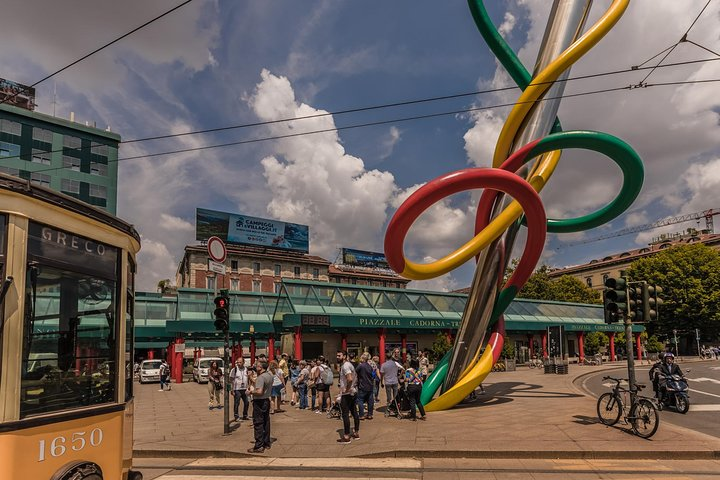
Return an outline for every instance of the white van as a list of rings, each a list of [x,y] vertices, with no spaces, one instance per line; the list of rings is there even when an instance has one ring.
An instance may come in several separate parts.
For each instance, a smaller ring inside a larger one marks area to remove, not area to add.
[[[221,372],[223,372],[224,363],[222,358],[218,357],[201,357],[195,361],[193,368],[193,380],[199,383],[208,383],[208,372],[212,363],[216,361]]]
[[[160,382],[160,366],[163,360],[155,359],[145,360],[141,362],[139,376],[139,381],[141,384],[155,382]]]

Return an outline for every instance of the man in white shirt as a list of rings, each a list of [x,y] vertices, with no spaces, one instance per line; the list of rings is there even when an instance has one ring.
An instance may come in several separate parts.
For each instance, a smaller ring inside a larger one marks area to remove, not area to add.
[[[248,383],[248,371],[245,367],[244,363],[244,359],[241,355],[236,361],[235,365],[229,374],[232,384],[232,390],[234,398],[234,417],[235,421],[240,421],[239,410],[239,404],[241,399],[243,402],[243,411],[242,420],[249,420],[248,414],[249,402],[247,395]]]
[[[337,361],[340,366],[340,388],[341,400],[340,404],[343,422],[344,434],[341,438],[337,440],[339,443],[348,444],[354,439],[359,439],[359,432],[360,420],[356,404],[357,384],[357,377],[355,369],[349,359],[346,351],[338,351],[336,357]],[[354,429],[351,435],[349,415],[353,415]]]

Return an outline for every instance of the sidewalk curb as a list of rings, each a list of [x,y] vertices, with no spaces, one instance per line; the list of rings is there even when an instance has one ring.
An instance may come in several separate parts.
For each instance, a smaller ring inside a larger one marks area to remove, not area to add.
[[[442,450],[432,450],[420,452],[416,450],[410,451],[397,450],[378,454],[347,455],[348,457],[361,458],[460,458],[485,459],[570,459],[587,460],[610,459],[655,460],[667,459],[667,454],[672,453],[673,460],[720,460],[720,451],[716,450],[668,451],[659,450],[653,451],[629,451],[625,450],[613,451],[528,451],[520,450],[486,451]],[[133,450],[133,458],[174,458],[179,459],[220,458],[252,458],[258,456],[237,452],[213,450],[195,450],[191,451],[165,450]],[[263,469],[273,469],[272,465],[263,467]],[[287,467],[277,467],[278,470],[287,470]],[[289,455],[281,458],[291,458]],[[299,465],[296,469],[303,469]]]

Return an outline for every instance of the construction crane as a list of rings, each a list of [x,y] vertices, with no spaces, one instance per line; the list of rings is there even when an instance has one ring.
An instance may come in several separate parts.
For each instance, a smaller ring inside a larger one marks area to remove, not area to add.
[[[652,223],[631,227],[589,239],[572,242],[561,245],[558,249],[596,242],[602,240],[627,235],[660,227],[675,224],[682,223],[693,220],[705,219],[706,228],[710,233],[714,233],[714,226],[713,217],[720,214],[720,209],[710,209],[703,211],[667,218]]]

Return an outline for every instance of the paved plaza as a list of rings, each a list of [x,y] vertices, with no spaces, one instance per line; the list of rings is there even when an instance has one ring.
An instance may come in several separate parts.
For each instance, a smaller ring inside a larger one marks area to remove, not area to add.
[[[336,443],[342,429],[342,421],[284,405],[284,412],[272,415],[272,437],[276,438],[272,448],[258,457],[280,458],[297,457],[313,458],[372,457],[511,459],[551,459],[555,458],[589,460],[624,458],[637,460],[669,457],[677,460],[720,459],[720,439],[662,421],[656,435],[647,441],[633,435],[625,425],[607,427],[598,423],[595,408],[596,399],[586,395],[573,381],[585,374],[623,365],[617,364],[597,367],[571,365],[569,375],[543,374],[542,370],[521,368],[514,372],[491,373],[477,401],[446,411],[429,413],[426,422],[384,418],[382,405],[372,420],[361,421],[360,439],[346,445]],[[234,429],[231,435],[223,436],[222,410],[207,410],[207,386],[193,383],[173,384],[172,391],[160,392],[157,385],[136,385],[135,455],[138,460],[156,458],[245,457],[254,440],[251,421],[244,421]]]

